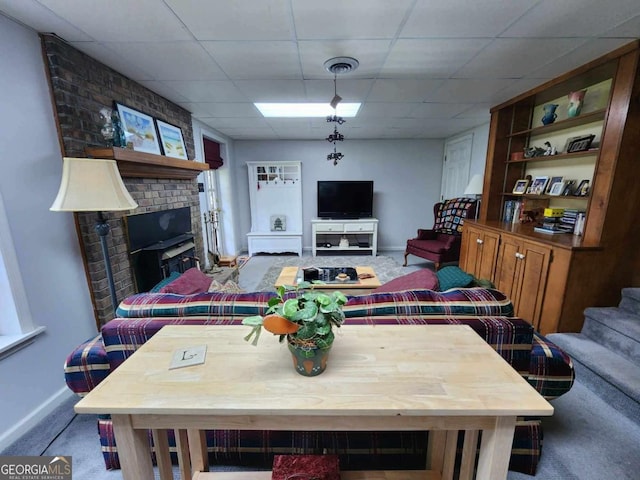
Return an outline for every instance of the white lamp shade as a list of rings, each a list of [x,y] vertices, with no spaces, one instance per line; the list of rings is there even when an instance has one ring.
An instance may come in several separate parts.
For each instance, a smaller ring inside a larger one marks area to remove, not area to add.
[[[481,195],[483,190],[483,175],[479,174],[475,174],[470,181],[466,188],[464,192],[465,195]]]
[[[112,211],[133,209],[138,206],[125,187],[117,167],[117,161],[106,159],[72,158],[64,156],[62,178],[58,194],[49,210],[56,211]]]

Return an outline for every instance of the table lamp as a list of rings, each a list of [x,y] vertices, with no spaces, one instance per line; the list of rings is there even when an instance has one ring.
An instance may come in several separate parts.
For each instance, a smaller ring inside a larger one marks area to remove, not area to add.
[[[95,230],[100,238],[114,314],[118,305],[106,240],[110,228],[102,212],[111,211],[131,210],[138,206],[127,190],[119,173],[116,161],[107,159],[81,158],[64,157],[61,183],[57,196],[49,210],[54,211],[87,212],[97,212],[98,216]]]
[[[467,186],[464,192],[464,195],[473,195],[477,201],[475,219],[479,218],[478,217],[480,204],[480,198],[482,194],[483,188],[483,175],[479,174],[474,174]]]

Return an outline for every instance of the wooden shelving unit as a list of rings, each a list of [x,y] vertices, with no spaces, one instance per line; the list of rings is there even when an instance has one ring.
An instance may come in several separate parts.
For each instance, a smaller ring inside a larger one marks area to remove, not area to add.
[[[205,163],[179,159],[158,155],[136,151],[129,149],[114,147],[86,147],[85,152],[89,157],[97,158],[116,159],[121,176],[125,177],[179,179],[192,179],[202,172],[209,169],[209,166]]]
[[[591,306],[617,306],[622,288],[640,284],[640,257],[636,246],[640,241],[640,223],[636,218],[640,197],[638,152],[640,148],[640,41],[636,40],[602,57],[520,95],[491,109],[491,120],[481,209],[478,220],[464,225],[460,268],[493,281],[499,289],[508,294],[514,303],[515,314],[529,321],[544,334],[555,332],[580,332],[584,319],[584,309]],[[548,199],[551,207],[580,209],[585,211],[586,220],[582,237],[568,234],[547,235],[535,232],[532,224],[503,223],[505,201],[524,198]],[[516,181],[527,176],[562,176],[566,179],[591,179],[588,196],[516,195],[511,192]],[[597,148],[573,153],[563,153],[561,147],[571,137],[594,133]],[[533,146],[541,147],[545,140],[558,147],[561,154],[512,160],[511,155]],[[568,93],[587,89],[583,111],[576,117],[567,118]],[[557,121],[549,125],[542,125],[543,106],[550,103],[559,104]]]

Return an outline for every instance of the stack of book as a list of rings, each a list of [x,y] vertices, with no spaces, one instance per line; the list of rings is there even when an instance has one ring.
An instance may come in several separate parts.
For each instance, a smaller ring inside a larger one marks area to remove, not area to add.
[[[561,218],[561,223],[575,235],[582,235],[583,229],[584,229],[585,211],[574,209],[565,209],[565,210]]]
[[[565,213],[565,209],[559,208],[544,208],[544,214],[541,225],[534,228],[534,231],[541,233],[554,234],[573,233],[574,225],[570,225],[562,221]]]

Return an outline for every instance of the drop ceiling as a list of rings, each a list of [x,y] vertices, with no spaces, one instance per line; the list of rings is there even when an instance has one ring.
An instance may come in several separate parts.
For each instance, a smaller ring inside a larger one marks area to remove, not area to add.
[[[335,56],[353,56],[361,62],[358,70],[337,78],[337,91],[345,102],[363,102],[360,113],[340,128],[347,138],[371,139],[390,138],[445,138],[488,122],[490,107],[640,37],[640,2],[636,0],[392,0],[110,0],[105,2],[81,0],[0,0],[1,13],[39,32],[55,33],[73,46],[181,106],[206,125],[234,139],[324,139],[332,128],[324,119],[263,119],[253,102],[329,102],[334,94],[333,76],[322,68],[324,61]]]

